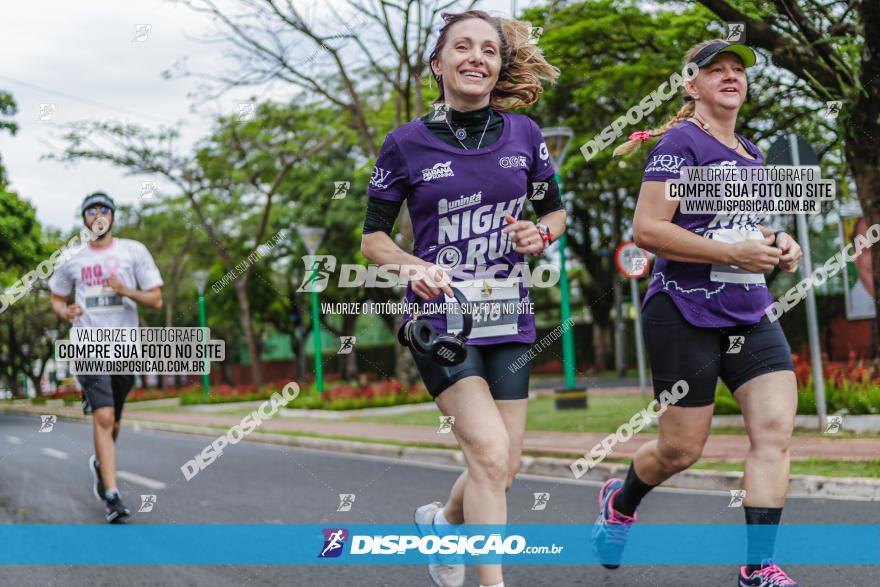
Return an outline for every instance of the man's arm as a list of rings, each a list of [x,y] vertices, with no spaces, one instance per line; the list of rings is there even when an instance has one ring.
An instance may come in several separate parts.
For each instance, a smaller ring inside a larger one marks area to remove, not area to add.
[[[83,314],[83,309],[79,304],[67,305],[67,296],[62,296],[53,292],[52,291],[50,301],[52,309],[58,316],[72,324],[79,316]]]
[[[113,289],[114,293],[130,298],[142,306],[153,309],[161,309],[162,305],[162,300],[161,287],[157,287],[142,291],[136,289],[128,288],[114,275],[107,279],[107,285]]]

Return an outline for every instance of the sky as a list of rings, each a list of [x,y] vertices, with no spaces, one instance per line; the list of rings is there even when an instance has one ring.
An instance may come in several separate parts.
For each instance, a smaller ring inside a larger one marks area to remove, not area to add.
[[[44,225],[64,230],[79,226],[78,206],[86,194],[98,190],[106,191],[119,203],[138,203],[143,183],[156,178],[126,176],[121,170],[99,162],[84,162],[72,166],[40,159],[64,145],[60,137],[67,123],[85,120],[111,120],[136,123],[153,128],[181,124],[182,144],[191,144],[209,132],[212,118],[218,113],[238,112],[238,104],[257,94],[281,100],[292,92],[281,87],[237,89],[212,102],[197,104],[191,96],[198,86],[193,78],[162,79],[161,73],[185,58],[189,70],[216,73],[227,70],[232,62],[223,57],[223,47],[199,41],[214,27],[208,17],[176,2],[155,0],[93,0],[63,4],[53,0],[33,0],[5,4],[0,25],[0,36],[4,41],[5,54],[0,66],[0,89],[11,93],[18,106],[18,132],[14,137],[0,133],[0,150],[12,190],[35,206],[38,220]],[[342,0],[292,1],[315,21],[332,22],[329,12],[343,10],[347,3]],[[509,0],[484,0],[476,7],[500,15],[508,16],[514,3]],[[515,3],[520,10],[537,3],[533,0],[519,0]],[[221,0],[221,4],[236,6],[236,0]]]

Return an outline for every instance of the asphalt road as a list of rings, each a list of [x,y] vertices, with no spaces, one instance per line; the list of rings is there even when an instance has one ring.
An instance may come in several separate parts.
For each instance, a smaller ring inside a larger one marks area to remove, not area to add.
[[[411,523],[413,508],[429,501],[443,501],[458,472],[450,468],[419,466],[394,461],[244,442],[227,449],[221,458],[187,483],[178,468],[206,445],[209,437],[123,428],[119,448],[120,488],[129,508],[136,512],[142,493],[158,496],[153,511],[134,515],[131,524],[195,524],[248,523],[316,524]],[[92,451],[91,428],[83,422],[58,421],[50,433],[38,433],[40,422],[37,417],[0,414],[0,524],[103,524],[103,507],[93,498],[87,460]],[[31,586],[277,586],[431,586],[424,566],[189,566],[60,566],[0,566],[0,585]],[[504,579],[507,587],[587,585],[634,586],[640,585],[677,586],[735,585],[737,569],[731,566],[630,566],[609,572],[598,566],[507,566]],[[597,485],[530,477],[517,480],[508,497],[511,523],[590,524],[596,515]],[[644,501],[640,518],[647,523],[739,523],[743,515],[740,508],[728,508],[729,494],[658,489]],[[783,521],[791,523],[880,523],[879,502],[794,498],[787,503]],[[880,567],[825,566],[817,565],[785,567],[802,585],[873,586],[880,584]],[[545,511],[531,511],[534,491],[550,492],[550,504]],[[357,495],[351,512],[336,512],[340,492]],[[476,572],[470,566],[467,585],[477,585]],[[94,548],[114,548],[111,543]]]

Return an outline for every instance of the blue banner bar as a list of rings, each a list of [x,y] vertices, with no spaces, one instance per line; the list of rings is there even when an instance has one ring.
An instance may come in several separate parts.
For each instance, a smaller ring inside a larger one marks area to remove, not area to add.
[[[430,560],[453,561],[468,564],[502,562],[506,564],[599,564],[590,542],[591,525],[470,525],[456,527],[456,533],[422,539],[412,525],[147,525],[133,524],[119,525],[0,525],[0,564],[33,565],[160,565],[187,564],[191,565],[424,564]],[[660,565],[700,564],[744,564],[747,526],[739,524],[721,525],[661,525],[637,524],[631,528],[621,564]],[[880,525],[786,525],[779,526],[775,559],[780,564],[880,565]],[[419,547],[461,552],[466,554],[446,556],[421,552]],[[773,531],[771,526],[752,526],[750,531]],[[471,555],[467,547],[490,554]]]

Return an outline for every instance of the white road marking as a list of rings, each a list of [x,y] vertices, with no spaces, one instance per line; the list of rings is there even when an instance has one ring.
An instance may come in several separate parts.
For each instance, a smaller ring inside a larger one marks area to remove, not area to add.
[[[40,451],[48,456],[62,460],[66,460],[70,457],[66,452],[59,450],[51,448],[43,447]]]
[[[135,484],[140,485],[149,489],[158,490],[163,490],[167,488],[167,484],[163,483],[163,482],[152,479],[133,473],[121,470],[116,473],[117,478],[122,479]]]
[[[22,444],[22,440],[18,437],[13,435],[7,435],[6,437],[7,441],[11,444],[17,445],[21,445]]]

